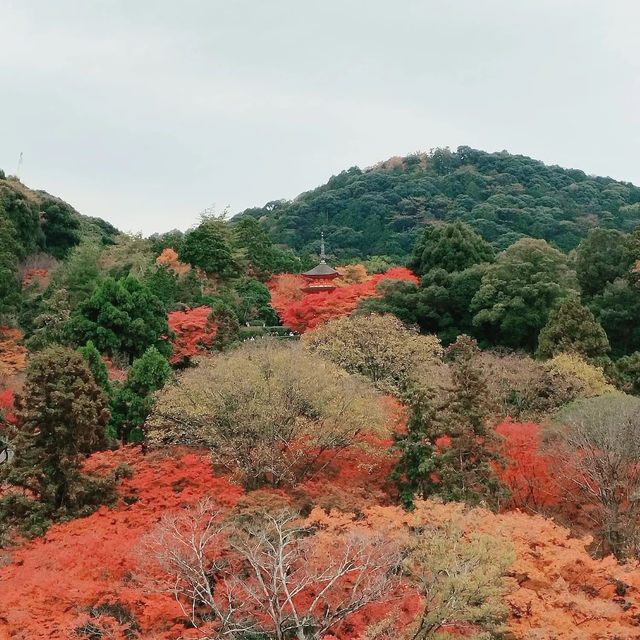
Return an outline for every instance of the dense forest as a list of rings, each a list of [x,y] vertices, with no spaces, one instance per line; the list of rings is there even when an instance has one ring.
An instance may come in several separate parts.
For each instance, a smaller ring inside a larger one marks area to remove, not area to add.
[[[205,214],[192,229],[148,236],[123,234],[104,221],[83,216],[62,200],[0,176],[0,638],[77,640],[456,640],[631,640],[637,638],[640,613],[640,188],[523,158],[462,148],[394,159],[367,171],[352,169],[290,203],[276,202],[233,218]],[[329,242],[335,287],[313,292],[303,272],[317,265],[320,232]]]
[[[460,220],[466,222],[497,250],[502,250],[524,236],[543,239],[564,252],[574,248],[592,227],[601,227],[630,232],[640,221],[640,187],[606,178],[590,176],[582,171],[551,166],[524,156],[505,153],[489,153],[460,146],[455,152],[440,148],[430,153],[397,157],[365,170],[354,167],[333,177],[324,185],[300,195],[292,201],[275,200],[260,208],[247,209],[241,215],[250,215],[263,221],[274,241],[286,244],[299,251],[314,251],[320,231],[324,230],[329,246],[339,261],[368,258],[373,255],[386,255],[399,262],[407,258],[425,223]]]

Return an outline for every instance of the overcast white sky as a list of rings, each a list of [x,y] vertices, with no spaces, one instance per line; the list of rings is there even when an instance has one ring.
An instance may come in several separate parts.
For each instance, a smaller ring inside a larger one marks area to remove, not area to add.
[[[466,145],[491,151],[503,150],[640,184],[640,4],[639,0],[181,0],[0,0],[0,167],[14,174],[20,152],[25,153],[21,177],[26,184],[58,195],[86,214],[102,217],[124,230],[150,232],[189,227],[208,205],[230,206],[233,213],[274,199],[289,198],[322,183],[331,175],[356,164],[364,168],[388,157],[436,147]]]

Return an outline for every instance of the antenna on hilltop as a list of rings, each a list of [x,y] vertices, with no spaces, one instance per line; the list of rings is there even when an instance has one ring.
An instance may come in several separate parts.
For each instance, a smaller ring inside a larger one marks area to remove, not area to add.
[[[17,178],[20,178],[20,173],[22,169],[23,163],[23,152],[20,152],[17,166],[16,173],[15,174]]]

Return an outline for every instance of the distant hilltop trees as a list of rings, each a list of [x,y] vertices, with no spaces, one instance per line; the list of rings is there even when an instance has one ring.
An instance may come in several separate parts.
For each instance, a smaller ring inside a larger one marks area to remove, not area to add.
[[[590,176],[579,170],[550,166],[528,157],[505,152],[489,153],[463,146],[454,151],[437,149],[427,154],[416,154],[395,158],[365,170],[353,167],[330,178],[326,184],[302,194],[291,201],[277,200],[241,213],[263,220],[274,242],[283,243],[298,251],[315,253],[318,236],[322,230],[335,258],[341,262],[373,255],[388,255],[401,262],[406,259],[425,224],[429,222],[463,220],[498,251],[525,237],[540,238],[565,252],[575,248],[591,228],[599,226],[628,232],[640,223],[640,187],[608,178]]]

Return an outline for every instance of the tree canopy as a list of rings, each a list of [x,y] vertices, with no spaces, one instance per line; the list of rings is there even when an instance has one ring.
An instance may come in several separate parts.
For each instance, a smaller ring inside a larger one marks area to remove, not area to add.
[[[596,359],[606,357],[611,348],[605,332],[590,310],[581,304],[578,298],[572,296],[559,302],[555,308],[550,312],[547,323],[539,333],[537,355],[544,358],[549,358],[560,353],[576,353],[586,357]]]
[[[79,304],[72,314],[68,327],[71,338],[80,345],[91,340],[100,352],[112,356],[119,353],[126,355],[130,362],[143,353],[150,346],[155,346],[162,354],[169,355],[171,348],[166,339],[169,329],[163,303],[133,276],[128,276],[123,279],[106,278],[94,291],[86,301]]]
[[[528,238],[518,241],[498,256],[495,263],[490,266],[482,279],[481,284],[472,301],[472,309],[476,311],[473,322],[490,338],[492,343],[516,347],[524,346],[531,350],[535,349],[539,331],[547,322],[549,313],[557,301],[568,294],[574,285],[571,272],[565,255],[548,245],[545,241]]]
[[[426,274],[433,269],[441,269],[447,272],[458,272],[477,264],[493,261],[494,253],[492,246],[478,235],[469,225],[458,220],[454,222],[427,226],[422,235],[415,245],[412,257],[406,266],[421,276]]]
[[[384,412],[377,395],[363,383],[334,365],[295,346],[279,345],[268,341],[257,345],[247,345],[215,359],[203,359],[198,368],[185,371],[177,384],[166,388],[159,395],[147,425],[149,442],[157,444],[196,444],[211,448],[216,461],[239,475],[246,487],[253,488],[265,485],[284,486],[294,484],[314,470],[324,451],[336,452],[353,443],[357,434],[363,430],[382,432],[386,429]]]
[[[564,252],[575,248],[595,225],[629,232],[640,223],[640,189],[632,184],[588,175],[583,171],[550,166],[525,156],[505,152],[489,153],[463,146],[454,151],[437,149],[429,153],[394,158],[365,170],[353,167],[331,177],[326,184],[301,194],[293,200],[274,200],[261,207],[247,209],[241,215],[255,217],[263,222],[274,242],[286,244],[298,251],[316,253],[320,232],[324,230],[327,245],[340,261],[376,255],[387,255],[404,262],[410,255],[415,242],[422,234],[425,225],[435,221],[462,221],[469,225],[485,240],[501,251],[520,238],[528,236],[544,239]]]

